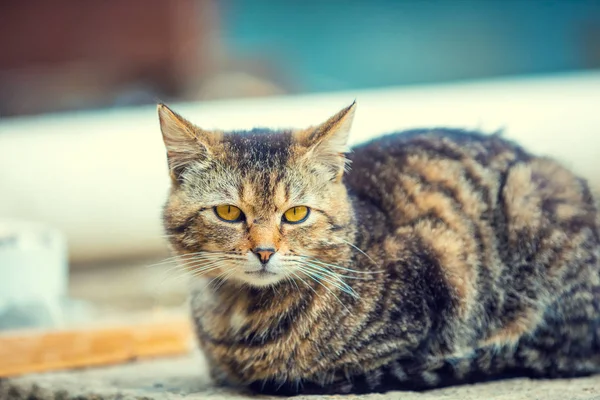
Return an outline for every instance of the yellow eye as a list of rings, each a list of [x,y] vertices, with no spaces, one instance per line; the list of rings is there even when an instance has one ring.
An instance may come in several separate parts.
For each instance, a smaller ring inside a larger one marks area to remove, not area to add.
[[[283,218],[284,222],[295,224],[303,222],[306,220],[309,214],[309,208],[305,206],[297,206],[291,208],[284,213]]]
[[[230,222],[239,222],[243,220],[244,215],[239,208],[231,205],[219,205],[214,208],[215,212],[219,218],[225,221]]]

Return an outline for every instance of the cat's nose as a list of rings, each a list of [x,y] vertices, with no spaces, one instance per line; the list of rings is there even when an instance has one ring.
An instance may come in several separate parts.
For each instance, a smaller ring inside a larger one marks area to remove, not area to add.
[[[276,251],[274,248],[256,248],[252,250],[253,252],[259,259],[262,264],[267,264],[269,260]]]

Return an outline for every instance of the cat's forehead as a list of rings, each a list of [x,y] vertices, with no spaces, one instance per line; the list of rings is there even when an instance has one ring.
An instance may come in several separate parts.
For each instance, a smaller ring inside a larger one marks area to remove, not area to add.
[[[257,173],[266,171],[275,172],[286,167],[293,156],[294,141],[291,131],[276,131],[265,129],[254,129],[250,131],[226,133],[223,137],[223,155],[224,161],[236,168],[244,171]]]
[[[247,174],[242,171],[238,171],[241,175],[237,188],[236,199],[239,204],[243,205],[248,209],[254,209],[257,214],[268,214],[295,204],[299,204],[312,203],[315,198],[315,191],[316,185],[311,185],[310,179],[300,171],[292,167],[282,168],[266,168],[261,171],[257,171],[253,174]]]
[[[238,204],[242,205],[247,210],[252,210],[254,215],[267,217],[269,215],[285,207],[291,201],[291,193],[290,188],[287,183],[272,176],[270,180],[268,176],[264,176],[265,180],[261,181],[256,179],[247,179],[243,180],[239,188],[238,197]]]
[[[278,171],[267,168],[262,171],[245,171],[238,169],[216,169],[210,172],[204,172],[200,175],[190,177],[188,189],[191,197],[199,204],[211,206],[222,204],[232,204],[241,208],[245,213],[249,213],[255,218],[269,218],[276,213],[295,205],[313,205],[319,197],[315,185],[310,185],[310,180],[306,180],[303,175],[289,169]]]
[[[263,129],[255,129],[251,131],[224,133],[215,162],[210,167],[194,168],[188,178],[194,197],[200,201],[213,204],[228,203],[245,206],[259,211],[271,212],[288,204],[305,203],[316,197],[309,188],[319,186],[313,183],[314,178],[296,163],[298,150],[294,141],[292,131],[275,131]]]

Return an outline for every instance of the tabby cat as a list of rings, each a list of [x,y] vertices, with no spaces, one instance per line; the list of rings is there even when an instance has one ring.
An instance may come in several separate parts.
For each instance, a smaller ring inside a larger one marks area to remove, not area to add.
[[[421,390],[455,384],[516,376],[547,378],[580,376],[600,372],[600,218],[587,183],[551,159],[535,156],[500,136],[450,129],[419,130],[390,134],[354,148],[351,153],[346,145],[356,105],[351,104],[321,125],[299,130],[254,129],[242,132],[209,131],[198,128],[165,106],[157,107],[173,185],[164,210],[164,224],[176,260],[198,278],[190,300],[198,339],[217,382],[271,394],[383,392],[398,389]]]

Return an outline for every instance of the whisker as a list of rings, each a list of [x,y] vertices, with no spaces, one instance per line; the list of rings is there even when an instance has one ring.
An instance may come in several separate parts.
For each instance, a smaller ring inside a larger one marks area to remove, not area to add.
[[[362,274],[371,275],[385,272],[385,270],[376,270],[372,271],[368,270],[366,271],[362,270],[358,270],[346,267],[341,266],[336,264],[327,263],[315,258],[309,257],[307,258],[311,261],[314,262],[334,268],[349,272],[351,272],[357,274]]]
[[[314,295],[318,295],[314,288],[305,281],[297,274],[293,271],[289,270],[288,272],[289,272],[302,282],[311,290],[316,294]]]
[[[299,262],[304,264],[305,265],[309,265],[322,271],[341,277],[349,279],[360,280],[369,280],[373,278],[368,277],[364,277],[347,275],[336,272],[326,268],[324,266],[317,264],[312,261],[308,261],[304,260],[300,261],[298,260],[293,261],[295,262]],[[356,272],[360,272],[362,271],[358,271]]]
[[[365,252],[352,243],[340,238],[341,241],[346,244],[352,247],[358,251],[370,260],[374,265],[379,267],[379,265]]]
[[[346,293],[356,298],[360,296],[347,284],[344,281],[334,274],[328,274],[327,276],[323,276],[316,273],[315,270],[311,270],[309,266],[303,264],[299,269],[306,273],[306,272],[310,272],[312,276],[313,275],[318,277],[323,280],[333,285],[337,288]],[[336,280],[330,280],[334,278]],[[328,278],[331,277],[331,279]]]
[[[190,267],[194,270],[191,271],[194,276],[198,275],[200,273],[204,273],[207,268],[211,268],[216,265],[220,266],[225,265],[226,265],[233,262],[230,260],[225,260],[227,259],[223,260],[213,260],[206,264],[201,264],[193,265]]]
[[[206,252],[192,252],[194,253],[177,254],[167,258],[161,261],[168,261],[177,259],[181,259],[193,256],[197,256],[199,255],[206,254]]]
[[[199,271],[194,271],[191,275],[190,273],[190,278],[193,279],[199,278],[205,275],[209,272],[213,271],[222,267],[227,264],[223,263],[219,263],[210,267]]]
[[[368,271],[362,271],[344,267],[334,264],[327,263],[312,257],[306,256],[285,256],[293,260],[296,259],[306,260],[326,266],[357,274],[366,274],[364,275],[381,273],[385,272],[384,270]]]
[[[346,309],[346,311],[350,312],[348,308],[345,305],[333,291],[322,282],[311,274],[306,274],[306,272],[304,271],[307,276],[315,282],[320,285],[327,290],[330,294],[334,296],[340,304],[341,305]]]
[[[179,258],[183,258],[191,256],[214,255],[235,256],[243,258],[245,257],[240,253],[239,252],[221,251],[198,251],[196,252],[187,253],[181,254],[177,254],[167,258],[165,260],[175,259]]]
[[[199,291],[203,291],[207,289],[212,284],[216,282],[214,281],[219,281],[227,276],[227,277],[235,272],[236,271],[225,270],[219,274],[215,277],[214,277],[204,284],[199,290]]]
[[[181,255],[172,256],[157,263],[146,266],[149,268],[171,263],[179,261],[187,261],[193,259],[205,259],[223,257],[225,258],[245,260],[247,257],[237,254],[233,253],[221,252],[198,252],[194,253],[188,253]]]
[[[212,263],[220,261],[226,261],[219,258],[213,259],[205,259],[207,260],[199,259],[193,259],[189,260],[184,263],[177,263],[173,266],[170,267],[162,273],[165,276],[174,271],[192,272],[191,269],[194,268],[206,266],[210,265]]]
[[[215,277],[214,277],[205,283],[199,290],[201,292],[207,289],[214,280],[218,278],[223,274],[225,274],[225,270],[218,275]]]
[[[314,265],[308,262],[297,262],[298,264],[302,266],[318,272],[321,272],[327,275],[343,281],[341,278],[346,276],[317,265]]]
[[[225,264],[226,264],[227,260],[213,260],[207,262],[204,264],[190,264],[185,267],[181,269],[180,273],[173,277],[164,277],[160,284],[164,284],[167,279],[171,279],[172,283],[179,282],[183,278],[187,277],[194,278],[198,277],[208,272],[218,268]],[[194,268],[193,270],[190,268]]]
[[[179,269],[188,269],[196,266],[203,262],[209,262],[218,261],[224,259],[221,257],[216,257],[214,258],[209,258],[205,259],[201,258],[197,259],[189,259],[184,262],[180,263],[181,262],[175,262],[175,265],[172,266],[168,268],[165,272],[167,272]]]
[[[221,288],[224,284],[236,271],[233,269],[229,271],[226,271],[220,279],[220,281],[218,284],[218,286],[215,286],[214,289],[216,291]]]

